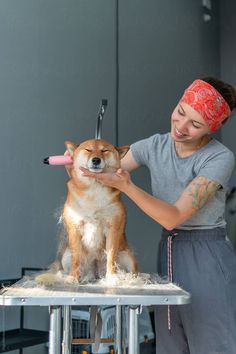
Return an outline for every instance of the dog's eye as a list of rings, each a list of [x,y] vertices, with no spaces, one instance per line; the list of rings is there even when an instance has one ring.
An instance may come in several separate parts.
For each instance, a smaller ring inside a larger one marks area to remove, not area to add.
[[[92,150],[88,149],[84,149],[88,152],[92,152]]]
[[[105,149],[100,151],[103,153],[110,151],[106,149]]]

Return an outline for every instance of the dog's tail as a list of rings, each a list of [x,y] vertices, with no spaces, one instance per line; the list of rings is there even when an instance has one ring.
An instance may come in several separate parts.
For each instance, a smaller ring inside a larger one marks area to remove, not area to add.
[[[60,281],[60,276],[59,278],[58,273],[53,273],[47,272],[36,276],[35,279],[37,283],[45,284],[50,285],[55,284],[55,283]]]

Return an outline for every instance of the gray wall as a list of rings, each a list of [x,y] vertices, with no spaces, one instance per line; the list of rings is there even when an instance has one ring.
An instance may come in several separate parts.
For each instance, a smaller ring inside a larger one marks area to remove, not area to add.
[[[236,87],[236,65],[235,61],[236,55],[235,34],[236,30],[236,4],[234,0],[230,0],[226,2],[222,0],[220,2],[220,54],[221,54],[220,58],[221,78],[226,81],[232,84]],[[222,142],[227,146],[236,154],[236,142],[235,138],[236,124],[236,115],[235,111],[230,120],[223,128],[221,132]],[[235,197],[227,204],[226,212],[227,228],[228,236],[232,242],[235,248],[236,246],[236,223],[235,214],[232,213],[232,210],[235,210]],[[235,167],[230,183],[231,188],[236,186],[236,167]]]
[[[96,119],[101,98],[106,97],[109,102],[104,129],[104,137],[114,140],[115,129],[114,122],[114,94],[115,88],[114,79],[115,73],[114,62],[114,2],[109,0],[90,1],[2,0],[0,4],[0,41],[1,45],[0,68],[0,111],[1,119],[0,140],[1,168],[0,205],[1,225],[2,229],[0,255],[1,263],[0,278],[20,275],[20,266],[30,266],[43,267],[53,259],[55,252],[57,221],[53,215],[63,203],[65,192],[67,175],[62,167],[51,168],[42,164],[42,159],[49,154],[57,154],[64,153],[64,140],[80,141],[94,136]]]
[[[236,24],[236,2],[233,0],[229,0],[225,2],[221,0],[220,5],[220,60],[221,78],[226,81],[232,84],[236,87],[236,46],[235,42]],[[222,137],[222,142],[228,146],[232,151],[236,152],[236,142],[235,138],[236,124],[236,114],[235,112],[229,122],[224,126],[221,133]],[[235,169],[231,181],[231,186],[236,186],[236,168]]]
[[[48,167],[41,163],[44,156],[64,153],[64,140],[80,141],[94,136],[95,120],[101,98],[108,98],[109,105],[104,119],[103,136],[115,144],[116,92],[115,0],[70,0],[0,0],[0,103],[1,125],[0,133],[1,181],[0,213],[2,226],[0,256],[1,261],[0,278],[19,277],[21,266],[44,267],[54,259],[57,241],[57,220],[54,216],[62,205],[65,197],[67,177],[63,167]],[[205,75],[219,76],[220,68],[219,30],[217,1],[213,2],[212,22],[203,23],[201,1],[142,0],[119,0],[119,86],[118,125],[119,145],[130,143],[158,132],[166,132],[169,128],[170,114],[183,90],[194,78]],[[146,216],[125,198],[128,216],[127,235],[136,252],[142,272],[156,272],[157,246],[160,235],[160,227]],[[149,191],[149,177],[147,171],[134,172],[134,181]],[[31,324],[29,315],[25,320]],[[42,319],[40,326],[45,326]]]

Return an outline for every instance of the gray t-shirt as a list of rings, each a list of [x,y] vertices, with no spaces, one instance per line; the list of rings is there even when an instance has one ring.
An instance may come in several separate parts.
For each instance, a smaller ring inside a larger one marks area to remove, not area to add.
[[[219,227],[225,227],[226,222],[224,217],[225,207],[225,199],[228,182],[234,167],[234,154],[222,144],[215,139],[211,139],[209,143],[194,153],[190,156],[183,158],[179,157],[176,152],[174,142],[169,132],[166,134],[156,134],[146,139],[137,142],[131,145],[131,151],[136,162],[140,165],[147,166],[150,172],[152,191],[153,195],[158,198],[172,204],[179,198],[183,191],[194,178],[198,176],[204,176],[211,180],[218,182],[223,187],[214,194],[216,195],[190,219],[184,222],[184,224],[178,226],[179,229],[203,229]]]

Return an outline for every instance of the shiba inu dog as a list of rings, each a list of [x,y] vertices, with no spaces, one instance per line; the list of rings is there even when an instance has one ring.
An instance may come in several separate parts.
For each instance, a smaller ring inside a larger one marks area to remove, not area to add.
[[[83,167],[93,172],[115,172],[120,166],[120,159],[129,151],[129,146],[115,147],[105,140],[99,139],[90,139],[78,145],[66,140],[65,145],[73,161],[73,163],[69,169],[70,178],[67,184],[68,192],[61,218],[65,228],[66,236],[59,247],[58,258],[57,264],[74,278],[79,281],[96,279],[104,276],[108,277],[114,275],[119,268],[128,272],[137,273],[137,263],[133,253],[128,244],[125,234],[126,215],[124,205],[121,199],[119,190],[101,184],[93,178],[84,176],[79,167]]]

